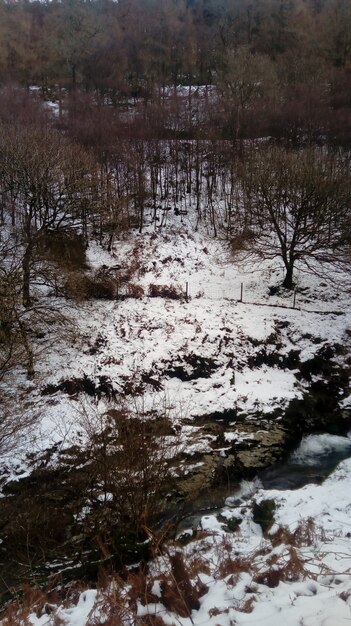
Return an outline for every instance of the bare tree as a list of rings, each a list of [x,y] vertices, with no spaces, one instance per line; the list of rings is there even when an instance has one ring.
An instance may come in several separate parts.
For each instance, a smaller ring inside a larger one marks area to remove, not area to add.
[[[22,333],[23,327],[20,317],[19,306],[21,302],[21,272],[14,255],[9,249],[7,242],[2,242],[0,249],[0,296],[1,300],[0,319],[0,382],[12,368],[22,360],[26,358],[26,352],[25,348],[27,344],[22,342]],[[28,371],[32,371],[32,366],[29,362],[33,359],[29,356],[28,361]],[[29,355],[32,353],[29,348]]]
[[[17,367],[25,363],[28,379],[32,378],[34,374],[34,366],[32,345],[27,332],[27,326],[24,314],[29,313],[22,307],[21,296],[21,269],[13,250],[7,241],[0,241],[0,299],[1,303],[0,312],[0,383],[5,382],[8,375]],[[16,394],[15,403],[11,402],[5,386],[0,395],[0,456],[9,453],[21,442],[38,419],[37,411],[33,408],[24,409],[19,411],[19,407],[23,406],[20,392]]]
[[[81,148],[73,144],[51,128],[6,126],[0,127],[0,164],[1,190],[6,203],[10,199],[13,214],[12,221],[14,232],[18,242],[21,246],[22,266],[22,286],[23,304],[27,307],[31,306],[30,285],[35,263],[37,242],[43,233],[58,230],[74,224],[82,226],[86,223],[86,212],[91,208],[95,190],[94,165],[88,154]]]
[[[22,272],[22,260],[18,245],[13,245],[10,239],[0,241],[0,298],[1,302],[0,313],[0,382],[16,367],[25,368],[28,379],[33,379],[35,372],[35,363],[36,351],[33,346],[33,337],[44,335],[49,331],[55,337],[55,327],[60,335],[64,326],[66,332],[70,331],[72,325],[64,315],[56,303],[52,304],[46,299],[36,300],[31,306],[24,307],[22,300],[23,279]]]
[[[236,49],[226,49],[224,56],[224,65],[222,71],[219,76],[219,85],[223,91],[228,100],[229,105],[235,115],[234,127],[235,129],[235,139],[238,140],[241,133],[244,113],[248,111],[255,101],[261,101],[263,97],[274,91],[277,80],[275,74],[274,66],[268,56],[260,54],[252,54],[249,48],[244,45]]]
[[[255,237],[254,251],[266,258],[282,257],[285,269],[284,287],[291,289],[294,285],[293,276],[296,263],[301,263],[310,268],[315,261],[335,267],[349,263],[349,247],[344,234],[350,207],[351,176],[348,166],[339,154],[328,154],[323,150],[314,148],[297,151],[289,151],[279,147],[268,146],[254,149],[241,164],[241,176],[243,191],[243,200],[248,216],[248,223],[252,233]]]
[[[163,415],[156,416],[153,411],[147,413],[141,406],[131,410],[119,404],[102,415],[97,407],[81,406],[79,420],[82,429],[87,435],[87,452],[89,462],[87,492],[91,505],[91,514],[85,519],[88,527],[92,525],[94,534],[99,534],[104,543],[122,552],[130,541],[145,539],[145,527],[152,528],[165,507],[168,494],[174,480],[174,459],[179,452],[179,437],[173,430],[166,408]]]

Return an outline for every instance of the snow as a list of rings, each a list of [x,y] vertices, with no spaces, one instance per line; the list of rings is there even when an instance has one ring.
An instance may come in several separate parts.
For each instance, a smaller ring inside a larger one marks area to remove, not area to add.
[[[227,243],[208,238],[204,233],[189,233],[185,226],[173,232],[136,235],[117,242],[111,254],[92,244],[88,250],[88,259],[92,269],[137,263],[133,281],[147,292],[151,284],[174,285],[185,294],[187,282],[190,295],[189,301],[146,297],[116,301],[58,302],[74,330],[52,343],[51,338],[37,339],[36,349],[41,355],[38,365],[37,387],[24,380],[23,371],[18,371],[17,382],[7,383],[13,397],[20,391],[27,396],[26,403],[13,409],[15,415],[35,410],[41,413],[36,429],[11,459],[4,459],[8,479],[15,479],[27,473],[26,454],[56,445],[58,450],[77,442],[82,445],[111,403],[106,397],[85,400],[59,392],[45,397],[40,391],[48,384],[59,384],[62,379],[107,376],[120,399],[132,408],[139,403],[142,408],[167,414],[179,428],[179,437],[189,456],[212,451],[213,437],[202,433],[196,422],[197,417],[236,408],[239,413],[255,417],[285,406],[291,398],[302,398],[305,387],[296,377],[294,369],[252,364],[263,346],[269,354],[288,355],[291,350],[299,350],[301,361],[312,358],[320,348],[332,342],[348,347],[350,341],[351,313],[348,306],[349,292],[312,275],[298,274],[297,309],[292,309],[292,294],[269,296],[269,287],[279,284],[283,274],[278,262],[251,263],[231,260]],[[141,596],[130,620],[126,611],[123,624],[131,624],[136,616],[159,613],[166,624],[221,626],[240,625],[279,626],[340,626],[351,622],[351,459],[342,462],[323,484],[306,486],[294,491],[264,490],[259,482],[242,483],[240,490],[227,499],[220,518],[214,512],[202,517],[198,528],[206,535],[181,548],[187,563],[202,558],[199,577],[209,589],[201,598],[199,610],[184,618],[165,608],[158,575],[169,569],[167,557],[159,557],[150,567],[151,585],[158,602],[147,604]],[[50,615],[30,613],[31,626],[53,626],[55,618],[66,626],[87,626],[90,616],[104,619],[100,607],[101,597],[109,591],[88,589],[81,593],[77,602],[56,607]],[[331,449],[351,450],[351,437],[320,434],[305,438],[293,459],[297,463],[312,464]],[[302,569],[293,577],[283,576],[276,586],[267,585],[259,574],[291,565],[291,546],[286,538],[276,545],[274,538],[282,528],[291,536],[302,528],[309,540],[292,546]],[[268,536],[264,536],[260,526],[253,521],[252,504],[271,498],[277,505],[274,524]],[[166,374],[178,364],[191,374],[186,357],[199,354],[211,362],[211,373],[186,380]],[[252,433],[232,426],[223,438],[227,444],[239,444],[252,438]],[[241,518],[240,529],[230,533],[225,522],[233,517]],[[134,394],[126,394],[127,384],[134,388]],[[242,283],[244,287],[243,303],[239,301]],[[224,574],[225,563],[234,570]],[[349,399],[343,399],[344,408],[350,405]]]
[[[298,294],[298,304],[302,309],[282,308],[292,305],[292,295],[268,296],[269,286],[279,282],[281,270],[277,262],[255,264],[232,262],[226,242],[211,239],[200,233],[189,233],[185,227],[175,232],[137,234],[116,243],[111,255],[94,243],[88,250],[88,259],[92,269],[137,263],[134,282],[147,292],[150,284],[175,285],[185,294],[187,282],[191,296],[189,301],[147,297],[117,301],[57,302],[72,327],[64,337],[58,337],[53,346],[50,338],[38,340],[36,349],[40,354],[37,375],[39,389],[48,384],[58,384],[62,379],[107,376],[118,394],[123,395],[126,384],[143,389],[142,400],[145,407],[164,407],[165,399],[171,407],[174,421],[180,423],[184,417],[192,418],[236,407],[242,413],[266,413],[283,406],[294,397],[302,397],[304,385],[296,379],[295,370],[264,365],[254,367],[248,363],[264,346],[268,354],[275,354],[278,343],[281,356],[298,349],[302,360],[310,359],[324,345],[332,341],[344,345],[349,339],[345,334],[351,323],[351,314],[347,306],[348,294],[330,286],[323,287],[317,277],[298,275],[300,286],[315,295],[313,301],[302,292]],[[43,397],[37,389],[29,395],[42,417],[38,430],[37,442],[42,448],[53,443],[74,441],[80,428],[81,401],[61,393]],[[209,376],[186,380],[167,376],[167,370],[179,364],[185,367],[184,357],[192,354],[213,360],[214,366]],[[146,374],[158,383],[153,386],[142,381]],[[240,283],[244,283],[244,302],[239,302]],[[27,385],[19,372],[17,390]],[[102,397],[97,411],[102,412],[108,403]]]
[[[54,613],[58,623],[61,623],[65,626],[86,626],[88,620],[92,615],[94,611],[94,604],[97,598],[97,591],[91,589],[85,591],[79,595],[77,605],[66,608],[61,607]],[[29,616],[29,623],[35,626],[49,626],[51,622],[51,618],[46,614],[38,618],[34,613]]]
[[[322,485],[312,485],[293,491],[263,490],[258,484],[244,483],[241,489],[243,523],[237,533],[229,533],[221,519],[232,516],[239,508],[234,506],[223,510],[223,516],[209,515],[201,517],[200,528],[208,534],[181,549],[187,562],[202,557],[203,569],[198,575],[208,589],[200,600],[200,609],[192,611],[191,617],[182,617],[165,608],[162,601],[162,588],[158,576],[167,571],[167,557],[160,556],[150,567],[150,575],[153,575],[152,590],[159,602],[146,604],[143,596],[139,599],[133,616],[160,615],[165,624],[224,626],[237,625],[284,626],[341,626],[351,621],[351,458],[342,462]],[[55,615],[67,626],[85,626],[92,615],[104,622],[99,603],[106,590],[84,590],[75,606],[57,607],[53,614],[38,617],[32,613],[29,620],[32,626],[53,626]],[[299,573],[290,580],[283,577],[275,586],[265,584],[262,576],[257,580],[259,574],[286,566],[291,556],[289,545],[283,542],[273,546],[271,542],[279,528],[287,528],[291,532],[312,519],[315,521],[310,538],[294,547],[301,567]],[[253,498],[258,501],[262,499],[274,499],[277,505],[274,524],[268,537],[263,537],[260,527],[252,521],[251,505]],[[242,559],[243,567],[236,575],[234,567]],[[220,574],[227,558],[229,573]],[[131,624],[126,608],[124,624]]]
[[[288,497],[275,490],[265,492],[264,497],[273,499],[279,504],[275,523],[286,526],[293,532],[302,521],[310,518],[316,520],[317,525],[321,523],[324,533],[333,538],[336,528],[339,536],[344,538],[345,548],[350,547],[350,542],[347,536],[350,532],[351,526],[350,520],[351,508],[351,460],[342,462],[331,476],[325,480],[322,485],[309,485],[299,490],[289,492]]]

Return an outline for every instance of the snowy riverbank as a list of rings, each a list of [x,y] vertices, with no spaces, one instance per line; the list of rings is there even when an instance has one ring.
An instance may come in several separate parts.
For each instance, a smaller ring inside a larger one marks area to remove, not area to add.
[[[52,626],[58,618],[66,626],[87,626],[93,624],[180,624],[184,626],[228,626],[232,625],[289,626],[342,626],[351,620],[351,458],[342,462],[321,485],[312,484],[294,491],[264,490],[256,483],[243,483],[240,491],[230,498],[220,515],[209,515],[202,517],[198,532],[185,547],[171,543],[150,565],[142,589],[133,588],[133,578],[125,589],[116,581],[99,590],[88,589],[81,593],[76,604],[68,603],[64,606],[51,607],[52,614],[30,615],[29,623],[34,626]],[[169,586],[177,587],[170,575],[172,571],[172,555],[181,555],[190,584],[198,590],[198,608],[185,615],[186,610],[176,598],[166,593]],[[347,445],[346,438],[328,444],[326,438],[316,436],[305,439],[297,454],[311,463],[316,462],[316,454],[322,455],[333,447]],[[260,504],[268,501],[276,503],[270,528],[264,533],[253,512],[253,503]],[[227,526],[235,520],[241,520],[237,530],[230,531]],[[108,621],[114,615],[116,621]]]
[[[2,480],[10,499],[21,490],[21,481],[38,469],[37,477],[50,486],[51,477],[65,460],[67,473],[76,463],[72,455],[81,449],[99,426],[101,416],[118,405],[142,413],[167,417],[169,444],[181,452],[177,472],[186,479],[179,489],[180,499],[195,498],[199,491],[213,488],[225,477],[231,481],[254,473],[280,459],[303,433],[325,429],[346,430],[350,418],[349,363],[351,316],[346,275],[339,275],[338,282],[298,272],[295,308],[292,293],[278,289],[282,276],[279,263],[232,259],[227,244],[184,229],[173,232],[136,234],[116,244],[110,255],[94,244],[87,252],[91,269],[134,264],[133,287],[128,297],[117,300],[90,300],[77,303],[62,298],[54,301],[68,320],[65,332],[52,331],[32,338],[37,357],[35,381],[27,381],[21,368],[1,386],[9,408],[20,421],[23,412],[39,415],[35,426],[1,465]],[[340,626],[351,618],[350,496],[350,460],[346,460],[322,485],[310,485],[296,491],[263,490],[257,483],[245,483],[243,502],[229,501],[219,520],[215,514],[202,517],[201,526],[185,547],[172,542],[150,563],[148,570],[95,589],[88,589],[61,604],[49,598],[27,605],[27,612],[37,606],[28,623],[35,626],[68,626],[166,624],[222,626],[252,624],[263,626]],[[274,501],[269,528],[262,529],[253,510],[263,501]],[[313,439],[317,452],[336,441],[326,433],[324,441]],[[172,286],[178,298],[149,294]],[[79,501],[74,522],[88,507]],[[178,568],[189,587],[181,587]],[[4,522],[4,528],[11,528],[11,513]],[[51,505],[58,496],[47,491]],[[69,518],[63,533],[74,526]],[[4,532],[5,545],[10,534]]]

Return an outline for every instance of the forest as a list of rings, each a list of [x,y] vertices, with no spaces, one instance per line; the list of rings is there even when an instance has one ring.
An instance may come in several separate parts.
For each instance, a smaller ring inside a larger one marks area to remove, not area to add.
[[[111,247],[114,235],[134,225],[142,231],[144,206],[147,201],[157,211],[176,207],[179,197],[194,190],[199,220],[209,219],[215,236],[220,228],[230,238],[253,237],[271,222],[279,238],[278,247],[286,269],[285,285],[291,287],[294,261],[310,255],[327,258],[331,241],[334,255],[340,259],[349,238],[349,221],[345,205],[348,189],[347,151],[351,129],[351,8],[346,0],[277,0],[217,2],[147,1],[71,2],[2,2],[0,6],[0,79],[3,85],[0,104],[2,155],[2,218],[6,207],[11,206],[13,226],[15,206],[30,204],[29,214],[21,224],[27,247],[23,262],[23,300],[28,303],[31,260],[34,232],[47,233],[81,220],[82,233],[87,241],[89,221]],[[277,184],[277,196],[294,195],[295,176],[300,193],[313,194],[289,216],[294,239],[285,242],[286,214],[275,220],[274,200],[264,202],[265,221],[254,209],[252,194],[262,197],[263,188],[258,186],[271,169],[270,185],[276,163],[284,161],[286,173]],[[318,195],[317,187],[329,185],[332,177],[340,182],[333,194],[333,208]],[[319,231],[308,249],[299,250],[298,242],[309,228],[312,221]],[[264,143],[254,159],[242,155],[253,148],[248,139],[270,139],[270,145]],[[225,204],[224,215],[214,209],[219,196]],[[279,142],[281,154],[272,152],[272,140]],[[252,186],[253,171],[261,172]],[[297,155],[304,149],[304,166]],[[60,188],[62,175],[68,188]],[[321,159],[323,173],[316,170]],[[303,168],[314,175],[304,177]],[[53,103],[57,114],[50,115]]]
[[[350,131],[350,106],[351,8],[347,0],[232,0],[224,2],[211,0],[164,0],[160,2],[146,0],[96,1],[65,0],[61,2],[0,2],[0,79],[3,85],[10,82],[26,87],[36,85],[44,98],[53,97],[60,102],[70,94],[70,118],[76,107],[83,109],[75,100],[79,97],[84,99],[84,109],[97,108],[94,114],[100,125],[107,114],[120,126],[126,126],[126,115],[116,113],[133,100],[138,114],[133,125],[133,135],[138,137],[221,138],[229,139],[268,135],[294,142],[304,139],[348,143]],[[181,85],[203,88],[188,91],[187,116],[184,111],[185,92],[175,90]],[[201,95],[201,116],[197,109]],[[89,119],[81,120],[81,126],[87,125]]]

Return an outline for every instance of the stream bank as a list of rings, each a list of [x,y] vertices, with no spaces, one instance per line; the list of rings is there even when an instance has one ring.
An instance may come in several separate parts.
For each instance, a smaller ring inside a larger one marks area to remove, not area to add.
[[[251,479],[260,471],[286,459],[290,451],[298,446],[302,436],[311,433],[325,432],[334,435],[345,435],[351,427],[351,407],[340,408],[340,391],[337,392],[326,383],[319,383],[305,393],[303,399],[293,399],[285,410],[277,409],[273,413],[261,415],[236,415],[231,411],[205,416],[196,420],[203,432],[210,435],[213,452],[192,456],[190,460],[193,464],[193,470],[179,481],[180,494],[186,499],[193,499],[201,491],[211,490],[226,483],[229,487],[242,479]]]
[[[320,481],[325,476],[320,469],[301,470],[301,464],[292,468],[289,455],[305,434],[325,432],[324,437],[343,437],[351,428],[351,408],[341,408],[340,400],[348,395],[348,373],[329,361],[328,370],[321,379],[311,381],[302,398],[291,400],[286,409],[277,409],[271,413],[243,415],[232,409],[196,418],[191,421],[210,440],[210,450],[188,455],[183,451],[179,460],[179,475],[174,489],[167,503],[166,513],[161,517],[163,524],[171,520],[175,525],[182,516],[187,519],[197,511],[195,516],[198,520],[205,510],[218,508],[235,490],[242,479],[251,479],[258,476],[264,486],[273,484],[290,485],[294,474],[299,486],[306,481]],[[146,549],[141,553],[141,545],[130,544],[125,536],[120,538],[124,556],[110,554],[109,547],[102,560],[102,546],[99,542],[99,518],[93,528],[89,527],[90,536],[85,535],[84,520],[86,505],[84,493],[89,467],[79,449],[63,450],[59,454],[56,447],[46,452],[42,459],[33,460],[33,472],[28,476],[6,484],[3,488],[2,506],[0,512],[0,564],[4,573],[0,588],[4,600],[9,599],[25,583],[45,585],[49,579],[55,584],[78,579],[95,583],[101,566],[116,567],[148,557]],[[333,467],[327,464],[327,474]],[[332,464],[338,460],[337,456],[332,459]],[[49,463],[55,458],[54,467]]]

